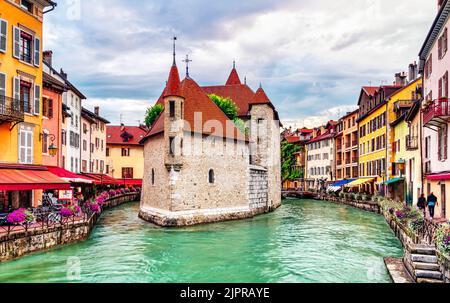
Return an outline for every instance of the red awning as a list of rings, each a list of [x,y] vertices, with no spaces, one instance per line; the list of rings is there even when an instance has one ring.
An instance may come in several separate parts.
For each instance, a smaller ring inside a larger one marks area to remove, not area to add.
[[[143,181],[141,180],[143,179],[117,179],[120,184],[127,185],[135,185],[142,186]]]
[[[446,173],[432,174],[426,176],[427,180],[437,180],[435,181],[444,180],[450,180],[450,172],[444,172]]]
[[[61,179],[48,171],[44,168],[40,169],[0,169],[0,190],[12,191],[13,190],[35,190],[40,189],[45,190],[49,190],[53,189],[58,190],[71,190],[70,184]]]
[[[86,176],[89,177],[89,178],[94,180],[94,184],[101,185],[115,185],[119,184],[119,181],[107,175],[95,174],[86,174],[88,173],[82,175]]]
[[[55,175],[66,181],[74,183],[94,183],[94,180],[82,175],[76,174],[59,167],[47,167],[50,172]]]

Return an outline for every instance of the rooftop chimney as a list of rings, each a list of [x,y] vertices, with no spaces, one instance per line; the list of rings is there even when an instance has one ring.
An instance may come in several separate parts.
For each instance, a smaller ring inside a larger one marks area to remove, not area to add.
[[[399,86],[405,86],[406,84],[406,76],[404,72],[400,73],[396,73],[395,76],[395,80],[394,85]]]
[[[67,74],[63,71],[62,67],[60,70],[60,74],[63,78],[67,80]]]
[[[100,110],[99,106],[95,106],[94,109],[94,114],[98,116],[99,116],[99,110]]]
[[[44,62],[46,62],[51,68],[52,64],[52,58],[53,52],[50,50],[48,50],[43,52],[43,58]]]
[[[409,66],[408,81],[411,82],[417,79],[418,75],[418,66],[416,60],[415,62],[410,64]]]

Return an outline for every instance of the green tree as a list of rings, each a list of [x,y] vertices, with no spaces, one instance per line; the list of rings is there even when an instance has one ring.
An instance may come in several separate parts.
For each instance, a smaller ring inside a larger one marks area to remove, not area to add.
[[[245,122],[239,118],[238,118],[237,114],[239,109],[232,99],[228,98],[224,98],[214,94],[210,94],[209,97],[225,114],[229,119],[233,121],[235,125],[243,134],[248,135],[249,133],[249,129],[245,126]]]
[[[160,104],[157,104],[147,109],[145,118],[144,122],[147,127],[151,127],[157,118],[164,110],[164,106]]]
[[[237,117],[237,113],[239,109],[232,99],[228,98],[224,98],[216,95],[214,94],[210,94],[209,97],[225,114],[230,120],[234,121]]]
[[[291,181],[298,178],[302,177],[301,171],[296,168],[296,160],[295,153],[301,151],[301,147],[297,145],[290,143],[284,140],[281,144],[281,173],[282,181]]]

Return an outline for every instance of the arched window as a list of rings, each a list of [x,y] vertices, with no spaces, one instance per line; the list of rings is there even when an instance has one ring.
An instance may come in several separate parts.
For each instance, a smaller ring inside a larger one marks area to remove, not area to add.
[[[211,169],[210,168],[208,176],[209,182],[210,184],[214,184],[215,182],[215,176],[214,171],[215,170]]]
[[[153,186],[155,183],[155,173],[154,169],[152,169],[151,174],[151,180]]]

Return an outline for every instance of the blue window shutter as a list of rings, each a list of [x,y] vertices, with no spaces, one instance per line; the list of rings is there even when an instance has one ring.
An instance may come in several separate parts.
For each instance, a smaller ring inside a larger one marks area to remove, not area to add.
[[[8,23],[6,20],[0,19],[0,52],[6,53],[7,49],[7,39]]]
[[[34,65],[38,67],[40,65],[41,55],[40,57],[41,42],[39,38],[35,37],[34,40]]]
[[[20,58],[20,30],[19,28],[14,26],[13,29],[13,57],[14,57],[18,59]]]

